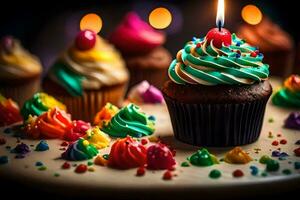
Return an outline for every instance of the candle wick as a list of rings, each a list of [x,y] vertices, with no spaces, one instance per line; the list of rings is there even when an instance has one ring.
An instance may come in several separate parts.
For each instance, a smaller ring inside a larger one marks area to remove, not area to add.
[[[221,33],[221,27],[222,29],[221,23],[222,25],[221,20],[219,20],[218,23],[218,28]]]

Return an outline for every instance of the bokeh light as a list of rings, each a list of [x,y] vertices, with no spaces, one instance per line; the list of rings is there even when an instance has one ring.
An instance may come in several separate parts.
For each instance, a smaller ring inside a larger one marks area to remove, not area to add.
[[[155,9],[150,13],[149,18],[149,22],[151,26],[157,29],[162,29],[166,28],[171,24],[172,20],[172,16],[171,12],[167,9],[162,7],[160,7]]]
[[[262,13],[259,8],[254,5],[249,5],[245,6],[242,10],[242,12],[241,14],[244,21],[252,25],[255,25],[260,23],[262,19],[263,16]]]
[[[100,16],[94,13],[91,13],[87,14],[81,19],[80,24],[80,29],[83,30],[87,29],[95,31],[97,33],[99,33],[102,27],[102,20]]]

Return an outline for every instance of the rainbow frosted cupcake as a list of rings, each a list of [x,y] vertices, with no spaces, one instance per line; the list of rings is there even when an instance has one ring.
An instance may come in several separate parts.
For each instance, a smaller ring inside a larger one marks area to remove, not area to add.
[[[40,62],[38,58],[31,54],[22,47],[19,41],[10,36],[5,36],[7,37],[3,37],[0,43],[0,93],[1,93],[8,98],[13,98],[21,107],[25,100],[31,97],[34,93],[38,91],[40,86],[40,76],[42,71],[42,67]]]
[[[88,121],[92,121],[92,118],[100,108],[102,108],[108,101],[119,106],[121,105],[127,88],[127,83],[129,76],[123,61],[119,53],[115,50],[113,46],[108,43],[94,32],[89,30],[84,30],[78,34],[73,45],[66,51],[65,51],[50,69],[46,78],[43,83],[43,87],[46,92],[54,96],[63,102],[67,106],[69,111],[75,119],[82,119]]]
[[[272,92],[272,88],[268,80],[269,72],[269,66],[263,63],[263,54],[256,49],[234,35],[236,34],[230,34],[226,29],[222,29],[223,35],[219,41],[211,39],[211,35],[220,33],[214,29],[203,38],[195,38],[186,44],[183,49],[178,52],[176,58],[171,64],[169,68],[169,76],[171,80],[167,81],[162,90],[167,104],[171,119],[175,136],[180,141],[194,145],[201,146],[234,146],[252,143],[258,139],[262,127],[266,104]]]
[[[135,12],[131,12],[126,15],[124,19],[118,26],[111,35],[110,40],[121,52],[126,62],[127,67],[130,72],[130,80],[129,87],[137,84],[144,80],[148,81],[153,85],[160,88],[166,79],[167,70],[170,62],[171,62],[171,55],[162,45],[165,41],[165,35],[161,32],[155,30],[149,25],[145,22],[141,20],[139,16]]]

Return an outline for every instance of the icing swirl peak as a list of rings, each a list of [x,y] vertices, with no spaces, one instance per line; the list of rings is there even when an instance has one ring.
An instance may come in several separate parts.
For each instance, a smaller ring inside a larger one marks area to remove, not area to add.
[[[197,84],[206,85],[231,84],[229,85],[238,84],[252,84],[255,82],[266,80],[269,75],[269,66],[262,62],[264,55],[260,53],[256,47],[252,47],[243,40],[239,38],[234,34],[232,34],[232,44],[225,46],[224,43],[220,49],[215,46],[212,39],[209,43],[207,38],[195,38],[186,44],[183,49],[178,52],[176,58],[170,65],[168,73],[171,80],[178,84]]]

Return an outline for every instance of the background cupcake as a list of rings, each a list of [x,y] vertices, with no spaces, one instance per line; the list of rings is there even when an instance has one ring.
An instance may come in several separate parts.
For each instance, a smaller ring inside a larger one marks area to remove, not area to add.
[[[171,59],[170,53],[161,45],[165,42],[165,35],[161,32],[155,30],[149,25],[146,22],[142,21],[138,15],[132,12],[131,12],[126,15],[124,19],[115,30],[111,35],[110,40],[121,52],[125,60],[131,76],[129,86],[130,87],[139,83],[144,80],[148,80],[150,84],[160,88],[166,79],[167,70]]]
[[[264,17],[260,23],[256,25],[245,24],[240,27],[237,33],[238,36],[246,40],[246,42],[252,45],[259,47],[259,50],[264,53],[264,58],[265,62],[269,64],[270,68],[270,72],[272,76],[287,77],[292,71],[293,64],[294,60],[294,46],[293,41],[290,35],[286,32],[280,28],[280,26],[274,23],[268,18]]]
[[[119,53],[114,48],[114,47],[98,36],[95,32],[88,30],[84,30],[78,34],[73,45],[61,55],[61,56],[50,69],[46,78],[43,83],[43,87],[46,92],[56,97],[64,103],[69,111],[75,119],[83,119],[87,121],[91,121],[96,112],[108,102],[121,106],[125,92],[127,88],[128,74],[123,61]]]
[[[23,105],[24,101],[32,96],[36,92],[39,90],[40,80],[40,76],[42,69],[39,59],[31,54],[22,47],[19,41],[10,36],[7,36],[2,38],[0,46],[0,91],[5,97],[14,99],[21,107]]]
[[[258,139],[261,130],[266,104],[272,92],[272,88],[268,81],[269,69],[268,65],[262,63],[263,55],[257,52],[256,48],[249,45],[223,28],[221,37],[218,29],[214,29],[209,32],[205,38],[198,39],[196,38],[186,44],[184,48],[178,52],[176,59],[171,64],[169,70],[169,76],[171,80],[167,81],[164,86],[162,91],[169,111],[174,132],[176,138],[186,143],[199,146],[234,146],[252,143]]]

